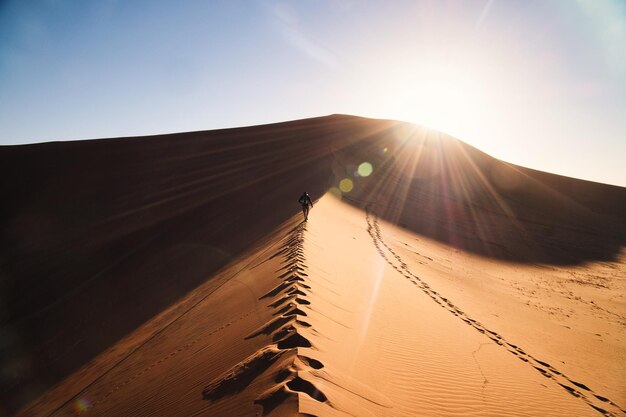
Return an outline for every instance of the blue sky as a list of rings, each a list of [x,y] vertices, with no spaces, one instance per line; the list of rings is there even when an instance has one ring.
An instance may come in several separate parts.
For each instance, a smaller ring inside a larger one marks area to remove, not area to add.
[[[34,142],[153,134],[260,124],[337,113],[406,120],[442,130],[500,159],[537,169],[626,187],[626,43],[626,2],[619,0],[500,0],[358,1],[354,0],[282,1],[264,0],[232,1],[11,0],[0,2],[0,145]]]

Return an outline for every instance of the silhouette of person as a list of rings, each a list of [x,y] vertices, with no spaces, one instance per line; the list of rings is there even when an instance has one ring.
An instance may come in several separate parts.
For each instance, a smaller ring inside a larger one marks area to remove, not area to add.
[[[302,205],[302,209],[305,222],[308,218],[309,208],[309,205],[312,209],[313,205],[311,198],[305,190],[298,200],[301,205]]]

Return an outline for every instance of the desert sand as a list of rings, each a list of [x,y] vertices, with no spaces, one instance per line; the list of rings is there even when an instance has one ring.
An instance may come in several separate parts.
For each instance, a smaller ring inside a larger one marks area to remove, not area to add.
[[[339,115],[272,125],[152,137],[58,143],[0,148],[5,194],[11,197],[2,210],[2,407],[0,415],[47,416],[85,415],[102,416],[293,416],[565,416],[626,415],[626,189],[539,172],[501,162],[447,135],[404,123]],[[305,188],[315,200],[308,222],[303,222],[296,199]],[[372,171],[357,169],[364,161],[371,165]]]

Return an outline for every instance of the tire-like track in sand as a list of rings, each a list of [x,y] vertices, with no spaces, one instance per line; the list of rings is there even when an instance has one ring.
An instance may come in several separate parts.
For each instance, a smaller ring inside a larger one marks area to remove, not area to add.
[[[139,371],[122,382],[117,384],[105,394],[87,405],[84,411],[90,410],[106,401],[112,394],[117,392],[136,379],[146,374],[155,367],[163,363],[177,354],[187,350],[200,341],[205,338],[213,335],[250,315],[257,310],[253,309],[202,336],[189,341],[183,345],[179,346],[166,355]],[[54,417],[68,408],[72,403],[89,389],[113,371],[118,368],[126,361],[161,334],[178,320],[206,299],[210,295],[220,287],[218,287],[191,307],[146,340],[138,346],[125,355],[113,365],[88,384],[51,413],[47,417]]]
[[[211,295],[229,281],[230,277],[222,282],[180,314],[124,356],[80,390],[52,412],[47,417],[53,417],[65,410],[78,398],[112,372],[120,367],[132,357],[148,345],[158,336],[166,332],[169,328],[180,320],[205,301]],[[188,349],[205,338],[213,335],[254,313],[257,309],[253,309],[246,312],[227,323],[199,337],[189,340],[177,347],[169,353],[158,360],[147,366],[122,382],[118,383],[109,391],[86,406],[85,411],[90,410],[106,401],[110,396],[159,365],[178,354]],[[232,275],[231,278],[236,276],[244,269],[250,265],[248,265]]]
[[[435,302],[463,321],[524,362],[531,366],[545,377],[554,381],[570,394],[582,400],[595,410],[606,416],[626,415],[626,411],[609,399],[599,395],[582,383],[573,380],[562,373],[549,364],[536,358],[520,347],[509,342],[502,336],[472,318],[466,313],[452,303],[449,298],[431,288],[429,284],[422,278],[410,271],[407,264],[401,258],[383,239],[377,217],[373,212],[370,204],[366,209],[367,230],[378,252],[385,261],[393,268],[426,294]]]

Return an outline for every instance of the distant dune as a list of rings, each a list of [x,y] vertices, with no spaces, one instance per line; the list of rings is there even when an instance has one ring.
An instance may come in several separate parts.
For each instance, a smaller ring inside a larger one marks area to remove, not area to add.
[[[536,171],[502,162],[450,136],[406,123],[335,115],[270,125],[168,135],[0,147],[3,199],[0,209],[0,414],[41,415],[316,415],[321,416],[480,415],[626,415],[626,189]],[[306,189],[316,202],[309,221],[302,224],[297,197]]]

